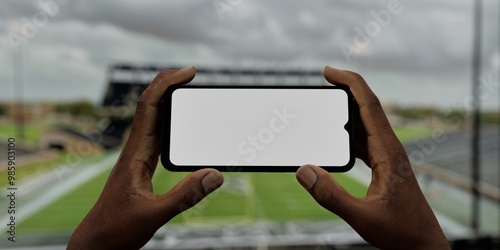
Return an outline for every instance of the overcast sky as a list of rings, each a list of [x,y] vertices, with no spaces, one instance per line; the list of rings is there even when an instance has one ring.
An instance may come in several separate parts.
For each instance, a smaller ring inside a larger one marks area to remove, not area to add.
[[[97,103],[102,100],[106,83],[106,68],[110,63],[161,64],[208,66],[242,64],[253,67],[282,67],[320,69],[325,65],[356,71],[363,75],[382,101],[408,105],[432,105],[446,107],[461,107],[471,92],[472,0],[421,1],[401,0],[399,6],[388,6],[388,1],[300,1],[200,0],[160,1],[154,0],[132,1],[47,0],[33,1],[3,0],[0,10],[0,55],[0,100],[9,100],[14,98],[13,71],[13,57],[18,54],[21,43],[24,71],[24,97],[29,100],[48,100],[57,101],[87,99]],[[483,75],[497,83],[500,67],[498,1],[484,1],[482,66]],[[498,107],[498,84],[491,83],[490,94],[482,103],[489,107]],[[371,12],[390,14],[377,19]]]

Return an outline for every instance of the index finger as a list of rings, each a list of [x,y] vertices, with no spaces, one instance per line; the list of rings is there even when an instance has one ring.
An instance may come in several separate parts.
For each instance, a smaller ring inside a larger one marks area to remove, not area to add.
[[[174,84],[180,84],[189,82],[195,77],[195,67],[190,67],[179,70],[169,70],[160,72],[153,80],[151,84],[144,90],[140,97],[138,102],[130,136],[131,137],[142,137],[154,134],[156,133],[156,122],[159,112],[159,106],[163,97],[164,93],[168,87]]]
[[[368,159],[368,165],[375,173],[374,178],[388,182],[391,177],[391,171],[387,172],[385,167],[379,168],[383,165],[389,167],[389,169],[395,169],[402,170],[401,165],[405,170],[410,166],[406,152],[394,133],[378,99],[363,78],[356,73],[348,71],[340,70],[329,67],[325,67],[324,73],[326,78],[330,83],[348,86],[357,102],[359,107],[359,114],[364,128],[366,132],[366,147]]]
[[[121,162],[128,162],[123,165],[131,167],[133,172],[140,172],[139,176],[149,179],[152,175],[156,167],[160,150],[160,139],[157,133],[158,119],[161,101],[166,90],[170,86],[174,84],[180,84],[189,82],[195,77],[195,67],[190,67],[179,70],[162,71],[156,76],[152,82],[142,93],[139,99],[134,117],[130,134],[120,157]],[[145,167],[136,167],[137,163],[141,165],[145,165]]]
[[[359,107],[361,119],[368,135],[380,134],[387,135],[387,133],[393,134],[392,129],[383,110],[379,100],[369,87],[363,78],[358,74],[354,72],[341,70],[326,66],[324,70],[324,75],[326,80],[331,83],[349,87]]]

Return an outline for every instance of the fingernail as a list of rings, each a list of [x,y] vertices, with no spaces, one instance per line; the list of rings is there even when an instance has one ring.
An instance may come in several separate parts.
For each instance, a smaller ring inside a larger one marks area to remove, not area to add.
[[[219,172],[210,172],[210,173],[204,176],[201,182],[205,192],[205,194],[208,194],[212,192],[218,188],[222,185],[224,180],[222,176]]]
[[[330,66],[328,66],[324,67],[328,70],[333,71],[339,70],[335,68]]]
[[[184,71],[189,70],[195,67],[193,66],[189,66],[191,67],[187,67],[180,69],[178,70],[180,71]]]
[[[310,165],[304,165],[297,170],[297,174],[296,175],[299,182],[305,189],[309,190],[314,185],[317,180],[317,176],[314,170],[312,169]]]

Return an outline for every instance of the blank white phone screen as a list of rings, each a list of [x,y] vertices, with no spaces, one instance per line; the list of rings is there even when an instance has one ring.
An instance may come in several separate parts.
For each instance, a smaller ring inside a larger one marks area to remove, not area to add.
[[[170,144],[169,158],[174,165],[222,166],[226,165],[255,166],[300,166],[308,163],[323,166],[345,166],[350,160],[349,134],[344,127],[348,121],[348,95],[342,89],[274,89],[234,88],[230,89],[220,88],[179,88],[172,93]]]

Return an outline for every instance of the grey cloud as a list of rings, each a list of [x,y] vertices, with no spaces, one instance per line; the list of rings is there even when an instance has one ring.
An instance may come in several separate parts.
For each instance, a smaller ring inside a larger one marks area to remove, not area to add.
[[[242,61],[293,64],[308,63],[318,67],[323,64],[332,64],[345,68],[367,70],[373,79],[383,79],[387,75],[405,75],[408,79],[425,74],[427,78],[443,80],[441,84],[449,86],[467,86],[470,66],[472,33],[471,18],[471,1],[444,0],[440,1],[417,1],[401,0],[404,12],[393,16],[389,26],[381,30],[380,34],[372,39],[368,52],[354,56],[353,62],[349,64],[339,46],[342,42],[351,43],[356,35],[354,27],[363,28],[366,23],[373,20],[370,11],[385,10],[387,1],[248,1],[244,0],[230,12],[225,13],[225,20],[221,21],[211,1],[192,0],[188,1],[90,1],[72,0],[68,5],[62,6],[57,16],[51,18],[49,23],[26,47],[44,47],[55,52],[61,45],[88,52],[88,61],[79,61],[62,56],[49,62],[57,64],[58,60],[69,61],[88,68],[89,72],[103,71],[109,62],[124,61],[139,63],[174,63],[229,64]],[[496,1],[485,1],[484,62],[490,64],[493,53],[498,53],[498,14]],[[0,10],[0,20],[4,22],[23,17],[30,18],[37,10],[36,1],[7,1]],[[48,62],[44,70],[33,71],[33,79],[53,82],[71,78],[72,71],[64,72],[65,76],[56,79],[43,75],[53,72]],[[26,63],[39,63],[34,59],[43,55],[32,49]],[[0,54],[10,51],[6,43],[0,43]],[[0,79],[7,79],[8,73],[0,72]],[[0,28],[0,36],[5,37],[7,31]],[[462,77],[451,77],[446,81],[445,75],[457,75]],[[87,81],[97,81],[90,76]],[[99,87],[106,79],[101,79]]]

